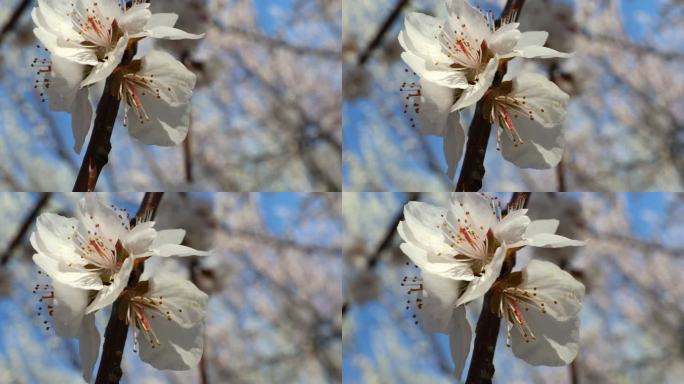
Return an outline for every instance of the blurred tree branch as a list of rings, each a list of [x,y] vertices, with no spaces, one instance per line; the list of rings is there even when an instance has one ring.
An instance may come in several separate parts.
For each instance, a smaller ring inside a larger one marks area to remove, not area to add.
[[[390,222],[384,235],[376,247],[371,255],[366,261],[366,265],[365,269],[368,271],[375,269],[379,262],[383,252],[390,247],[397,232],[397,227],[403,216],[404,205],[409,202],[417,200],[421,197],[421,192],[413,192],[408,194],[404,204],[400,205],[400,210],[398,211]],[[345,300],[342,307],[342,315],[345,315],[351,305],[350,301]]]
[[[384,36],[401,14],[402,9],[409,4],[409,0],[398,0],[395,6],[389,14],[365,49],[358,57],[357,65],[363,67],[372,54],[381,44]]]
[[[36,219],[41,210],[46,206],[50,199],[52,193],[42,193],[31,210],[26,216],[18,230],[6,249],[0,258],[0,266],[5,266],[9,261],[14,251],[22,241],[29,229]]]
[[[32,0],[22,0],[16,7],[12,14],[5,24],[0,32],[0,43],[1,45],[5,38],[9,33],[10,31],[14,29],[18,22],[21,18],[22,14],[28,9],[28,7],[32,2]]]

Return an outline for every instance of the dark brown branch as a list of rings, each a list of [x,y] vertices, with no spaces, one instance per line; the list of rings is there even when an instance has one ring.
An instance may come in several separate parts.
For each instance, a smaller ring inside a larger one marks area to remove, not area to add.
[[[490,310],[491,291],[485,295],[481,312],[475,331],[476,335],[471,362],[466,381],[467,384],[476,384],[491,383],[494,375],[495,369],[493,362],[500,326],[500,318]],[[513,269],[516,260],[515,253],[506,257],[500,273],[499,280],[507,277]],[[509,206],[520,205],[522,201],[525,207],[528,202],[530,194],[529,192],[515,192],[510,201]]]
[[[183,143],[184,162],[185,172],[185,178],[187,183],[193,183],[192,160],[192,149],[191,130],[189,129],[185,140]],[[190,127],[191,129],[192,124],[191,122]]]
[[[396,233],[398,224],[403,219],[403,209],[405,204],[402,204],[400,209],[396,214],[390,223],[382,239],[378,244],[371,256],[366,260],[366,270],[369,271],[375,269],[383,252],[391,245]],[[408,195],[406,202],[413,201],[419,199],[421,193],[417,192],[413,192]],[[345,315],[350,306],[350,301],[344,301],[342,308],[342,315]]]
[[[73,192],[90,192],[94,191],[100,174],[105,165],[108,163],[108,158],[112,148],[111,143],[111,139],[119,108],[120,100],[116,97],[112,91],[112,85],[114,82],[114,77],[110,76],[106,81],[103,93],[96,110],[96,117],[93,126],[91,137],[73,188]],[[126,65],[130,63],[135,55],[137,49],[135,43],[128,48],[122,60],[121,65]]]
[[[199,277],[202,273],[202,269],[196,257],[195,259],[191,260],[188,266],[192,283],[202,290]],[[205,341],[203,345],[203,351],[198,367],[200,374],[200,384],[208,384],[207,363],[205,357],[207,340],[205,334]]]
[[[557,166],[556,170],[558,186],[558,192],[565,192],[567,191],[565,174],[565,168],[563,162],[564,161],[560,161]]]
[[[22,0],[17,6],[12,14],[5,24],[0,32],[0,45],[4,40],[10,31],[14,29],[21,17],[24,12],[28,7],[31,3],[31,0]]]
[[[363,66],[370,57],[373,52],[378,48],[382,41],[384,36],[399,16],[402,10],[409,2],[409,0],[399,0],[392,11],[387,17],[376,33],[374,37],[363,52],[358,56],[358,66]]]
[[[483,107],[483,100],[477,103],[475,114],[469,128],[467,145],[462,167],[455,190],[463,192],[474,192],[479,191],[482,187],[482,183],[485,173],[484,162],[489,138],[491,131],[491,123],[485,119],[482,113]],[[525,0],[509,0],[506,4],[499,20],[513,18],[517,19],[524,4]],[[503,65],[497,73],[492,85],[492,87],[499,86],[506,72],[506,65]]]
[[[113,305],[109,321],[105,331],[105,339],[96,380],[96,384],[109,384],[118,383],[122,375],[121,364],[128,331],[128,326],[124,320],[118,317],[118,306],[123,304],[118,299]],[[145,194],[135,218],[132,221],[132,225],[145,218],[150,219],[154,218],[162,196],[162,192],[149,192]],[[138,282],[145,266],[141,263],[136,264],[128,280],[127,287],[134,287]]]
[[[42,193],[40,198],[37,200],[32,209],[23,221],[21,226],[11,241],[0,259],[0,266],[5,266],[9,261],[14,251],[20,244],[31,226],[35,221],[40,212],[47,204],[51,196],[51,193]]]

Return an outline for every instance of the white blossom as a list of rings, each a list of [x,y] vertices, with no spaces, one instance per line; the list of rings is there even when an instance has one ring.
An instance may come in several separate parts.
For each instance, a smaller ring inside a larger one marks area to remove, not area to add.
[[[139,355],[142,360],[159,369],[186,370],[197,365],[203,353],[205,318],[208,296],[189,281],[164,275],[140,282],[134,289],[124,293],[125,317],[128,324],[133,326],[135,349],[139,348]],[[138,334],[143,335],[143,341],[139,340]]]
[[[493,300],[490,307],[502,318],[506,321],[507,345],[511,346],[515,355],[533,365],[559,366],[568,364],[574,360],[578,352],[579,334],[579,321],[578,316],[585,291],[584,285],[554,264],[546,261],[533,260],[521,271],[512,273],[508,279],[496,283],[493,289]]]
[[[87,315],[114,302],[125,287],[134,264],[139,259],[154,256],[179,256],[202,255],[207,253],[180,245],[185,232],[179,229],[156,231],[153,227],[155,222],[142,222],[131,228],[128,215],[104,204],[93,195],[89,194],[79,201],[76,218],[69,218],[51,213],[40,214],[37,221],[37,229],[31,236],[31,243],[37,252],[33,257],[34,262],[55,281],[78,289],[97,291],[95,296],[85,309]]]

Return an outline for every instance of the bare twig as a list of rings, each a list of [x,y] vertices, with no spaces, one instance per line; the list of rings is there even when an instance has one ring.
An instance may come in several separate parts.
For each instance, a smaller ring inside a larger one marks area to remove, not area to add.
[[[73,189],[74,192],[90,192],[94,191],[101,171],[108,162],[109,153],[111,152],[111,139],[115,122],[118,114],[119,106],[120,102],[112,91],[112,85],[114,81],[114,77],[110,76],[106,81],[102,96],[98,104],[91,138],[89,143]],[[137,50],[136,44],[133,45],[127,49],[122,60],[121,65],[126,65],[130,63],[135,55]]]
[[[382,253],[391,245],[396,233],[397,226],[403,217],[403,210],[404,204],[402,204],[401,209],[397,212],[387,228],[387,229],[382,239],[378,244],[374,251],[366,261],[366,270],[371,271],[369,270],[374,270],[380,260]],[[413,201],[419,199],[421,193],[417,192],[412,192],[407,197],[407,202]],[[342,315],[345,315],[350,306],[350,301],[344,301],[342,308]]]
[[[558,164],[556,169],[558,185],[558,192],[565,192],[567,191],[565,174],[565,170],[564,165],[562,160]]]
[[[500,327],[500,317],[490,310],[491,291],[485,295],[481,312],[476,328],[476,335],[471,362],[468,373],[466,384],[474,384],[491,383],[495,370],[493,360]],[[502,267],[498,280],[505,278],[509,275],[515,264],[515,252],[506,258]],[[510,201],[509,206],[518,205],[522,202],[526,205],[528,203],[530,194],[529,192],[515,192]]]
[[[409,0],[399,0],[392,11],[387,17],[375,35],[366,48],[358,57],[358,66],[360,67],[364,65],[370,57],[373,52],[378,48],[382,41],[384,36],[399,16],[402,10],[409,2]]]
[[[489,138],[491,131],[491,123],[485,119],[482,113],[483,105],[483,100],[477,103],[475,114],[469,128],[467,145],[462,167],[456,187],[456,191],[471,192],[475,192],[480,190],[485,173],[484,162]],[[497,23],[501,20],[510,18],[514,16],[516,21],[524,4],[525,0],[508,0]],[[495,87],[500,84],[506,72],[506,64],[497,73],[492,86]]]
[[[185,178],[187,183],[193,183],[192,160],[192,147],[191,134],[191,130],[189,129],[185,140],[183,143],[184,162],[185,170]],[[190,122],[190,129],[192,125]]]
[[[22,241],[31,226],[40,212],[47,204],[51,196],[51,193],[42,193],[40,198],[37,200],[32,209],[23,221],[21,226],[15,235],[0,259],[0,266],[5,266],[9,261],[14,251]]]
[[[128,331],[128,326],[124,320],[118,317],[118,307],[121,303],[120,300],[116,300],[113,305],[109,321],[105,331],[105,339],[96,380],[96,384],[107,384],[118,383],[122,375],[121,364]],[[149,192],[145,194],[135,218],[132,221],[131,225],[135,225],[138,221],[145,219],[153,219],[162,197],[162,192]],[[142,263],[135,266],[128,280],[127,287],[132,287],[137,284],[143,271],[144,266]]]
[[[31,0],[22,0],[16,7],[14,11],[3,27],[0,31],[0,45],[4,40],[4,39],[11,30],[13,30],[24,12],[32,2]]]

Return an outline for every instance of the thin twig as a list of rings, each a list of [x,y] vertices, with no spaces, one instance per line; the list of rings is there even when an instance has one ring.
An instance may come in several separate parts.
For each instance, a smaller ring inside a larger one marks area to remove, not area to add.
[[[122,375],[121,364],[128,331],[128,325],[124,320],[118,317],[118,307],[122,303],[117,299],[113,305],[109,321],[105,331],[105,339],[96,380],[96,384],[111,384],[118,383]],[[150,220],[154,218],[163,193],[159,192],[146,192],[135,218],[132,221],[131,226],[144,219]],[[143,271],[144,264],[140,263],[134,267],[127,284],[128,288],[133,287],[137,284]]]
[[[375,269],[380,259],[383,252],[391,245],[396,233],[397,226],[403,217],[403,208],[405,204],[401,204],[401,209],[397,212],[387,228],[387,229],[382,239],[378,244],[371,256],[366,261],[366,270],[369,271]],[[419,199],[421,193],[417,192],[412,192],[407,196],[406,202],[413,201]],[[344,301],[342,308],[342,315],[345,315],[351,305],[349,301]]]
[[[463,192],[475,192],[480,190],[485,173],[484,162],[489,138],[491,131],[491,123],[485,119],[482,113],[484,101],[477,102],[475,114],[469,128],[468,135],[468,139],[461,172],[455,190]],[[497,23],[504,19],[508,19],[514,16],[516,21],[519,16],[520,12],[524,4],[525,0],[508,0]],[[493,82],[492,87],[499,86],[506,72],[506,65],[503,65],[497,73]]]
[[[556,170],[558,186],[558,192],[565,192],[567,191],[565,174],[565,170],[564,166],[563,161],[560,161],[557,166]]]
[[[25,10],[27,9],[31,2],[31,0],[24,0],[18,4],[14,11],[8,20],[5,24],[0,32],[0,45],[3,41],[10,31],[14,29],[21,17]]]
[[[392,11],[387,17],[376,33],[374,37],[363,52],[358,57],[358,66],[360,67],[364,65],[370,57],[373,52],[378,48],[382,41],[384,36],[399,16],[402,10],[409,2],[409,0],[399,0]]]
[[[108,163],[108,158],[112,148],[111,143],[111,139],[120,104],[120,100],[115,95],[112,91],[112,85],[114,81],[114,77],[110,76],[106,81],[103,93],[97,107],[91,138],[82,162],[73,190],[75,192],[90,192],[94,191],[100,174],[105,165]],[[137,50],[136,44],[133,45],[127,49],[121,62],[121,65],[126,65],[130,63],[135,55]]]
[[[203,346],[203,350],[202,355],[200,359],[198,367],[199,371],[200,384],[208,384],[207,363],[205,358],[207,341],[206,336],[204,334],[205,340]],[[195,284],[200,290],[200,280],[198,277],[202,272],[197,257],[196,259],[191,260],[188,266],[189,266],[190,278],[193,284]]]
[[[14,251],[21,243],[26,234],[40,212],[47,204],[51,196],[51,193],[42,193],[40,198],[37,200],[32,209],[26,216],[21,226],[15,235],[0,259],[0,266],[5,266],[9,261]]]
[[[192,116],[191,118],[190,126],[185,140],[183,143],[184,162],[185,172],[185,176],[186,182],[190,184],[193,183],[192,160],[192,139],[191,141]]]
[[[491,291],[485,295],[481,312],[476,328],[476,335],[471,362],[468,373],[466,384],[478,384],[491,383],[494,375],[495,369],[493,362],[500,326],[500,320],[499,316],[490,310]],[[513,268],[516,260],[515,253],[506,257],[498,280],[505,278],[509,275]],[[509,206],[519,206],[522,201],[525,207],[529,200],[530,192],[515,192],[511,198]]]

